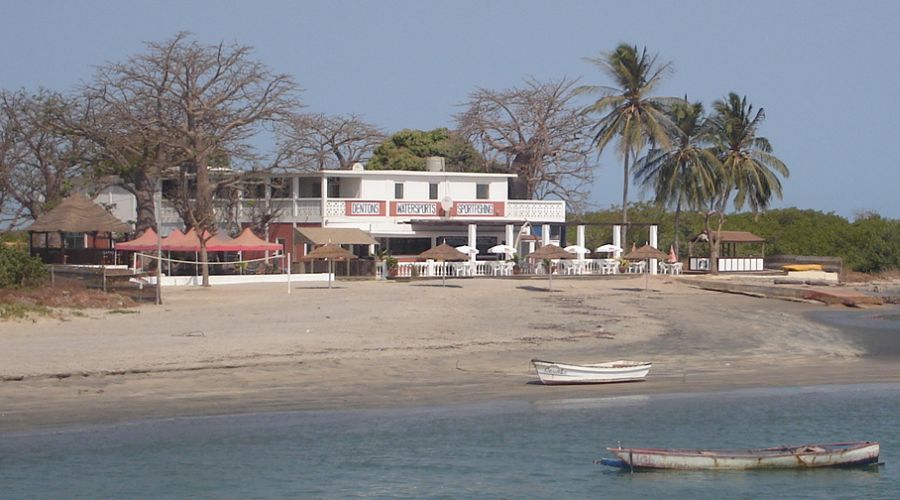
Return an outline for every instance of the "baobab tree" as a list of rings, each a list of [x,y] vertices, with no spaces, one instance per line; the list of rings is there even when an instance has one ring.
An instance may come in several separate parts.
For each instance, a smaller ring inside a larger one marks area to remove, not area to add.
[[[507,171],[518,175],[515,196],[523,198],[545,198],[554,196],[569,201],[574,207],[584,200],[593,178],[594,164],[591,160],[591,137],[589,133],[590,122],[574,105],[574,80],[562,79],[543,82],[527,78],[523,86],[498,91],[480,88],[470,94],[464,111],[456,116],[456,123],[460,133],[479,148],[491,163],[505,165]]]
[[[316,171],[330,169],[349,169],[354,163],[366,161],[371,155],[375,148],[387,138],[387,134],[377,127],[366,122],[356,115],[328,115],[318,113],[314,114],[300,114],[288,120],[280,130],[281,147],[284,160],[279,162],[279,166],[287,170]]]
[[[182,32],[167,41],[146,43],[146,50],[122,63],[111,65],[108,70],[123,100],[130,100],[136,114],[130,118],[135,123],[143,122],[153,132],[164,157],[177,160],[165,174],[175,173],[180,185],[190,188],[177,190],[185,224],[197,230],[200,235],[214,235],[217,225],[214,204],[216,192],[238,181],[239,175],[211,175],[212,168],[225,166],[215,164],[216,159],[227,159],[233,169],[239,162],[252,163],[261,160],[249,144],[249,140],[258,134],[263,126],[293,115],[298,105],[295,95],[297,88],[292,78],[284,74],[274,74],[263,64],[251,59],[252,48],[241,45],[205,45],[191,39],[190,34]],[[205,238],[201,237],[200,253],[204,287],[209,285],[209,272]]]

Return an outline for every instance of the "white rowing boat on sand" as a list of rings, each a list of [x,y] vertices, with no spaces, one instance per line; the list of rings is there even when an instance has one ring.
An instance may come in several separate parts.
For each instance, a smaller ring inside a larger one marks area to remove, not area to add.
[[[880,451],[879,443],[867,441],[823,444],[811,444],[800,446],[788,446],[758,449],[736,450],[668,449],[646,448],[606,448],[617,456],[618,460],[602,459],[601,464],[629,469],[734,470],[839,467],[858,466],[878,463]]]
[[[539,360],[533,358],[532,363],[542,383],[547,384],[587,384],[625,382],[644,380],[650,370],[652,363],[621,360],[601,363],[580,365]]]

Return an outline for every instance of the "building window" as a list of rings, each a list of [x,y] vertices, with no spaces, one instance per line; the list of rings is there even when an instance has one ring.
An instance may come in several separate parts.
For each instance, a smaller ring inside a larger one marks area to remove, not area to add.
[[[340,185],[340,178],[334,177],[330,177],[328,180],[328,198],[340,198],[340,192],[341,194]]]
[[[272,177],[270,180],[271,198],[276,198],[280,199],[291,198],[293,193],[292,186],[292,179],[288,177]]]
[[[400,200],[398,199],[403,199],[404,196],[403,183],[395,183],[394,188],[394,198]]]
[[[436,183],[430,183],[429,186],[429,199],[432,200],[437,200],[438,198],[438,184]]]
[[[65,248],[70,249],[81,249],[86,248],[85,241],[85,237],[84,233],[64,233],[65,244]]]
[[[387,241],[386,250],[393,255],[418,255],[431,247],[431,238],[389,238]]]
[[[476,184],[476,199],[482,200],[489,199],[489,184]]]

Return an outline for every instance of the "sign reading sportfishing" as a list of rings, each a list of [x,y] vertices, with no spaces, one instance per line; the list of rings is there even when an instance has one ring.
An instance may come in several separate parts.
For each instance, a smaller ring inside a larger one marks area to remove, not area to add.
[[[461,216],[503,216],[503,207],[502,203],[492,202],[458,202],[454,204],[454,215]]]

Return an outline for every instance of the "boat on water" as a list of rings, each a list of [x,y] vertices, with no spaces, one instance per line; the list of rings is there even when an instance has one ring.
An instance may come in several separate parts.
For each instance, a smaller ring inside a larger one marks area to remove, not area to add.
[[[607,449],[618,457],[618,460],[603,459],[601,464],[635,470],[650,469],[711,470],[787,469],[792,468],[811,468],[859,466],[879,463],[880,443],[865,441],[824,444],[814,444],[756,449],[738,450],[667,449],[649,448],[628,448],[616,447]]]
[[[589,384],[640,381],[645,379],[653,363],[622,360],[601,363],[580,365],[532,359],[532,363],[540,379],[543,384]]]

